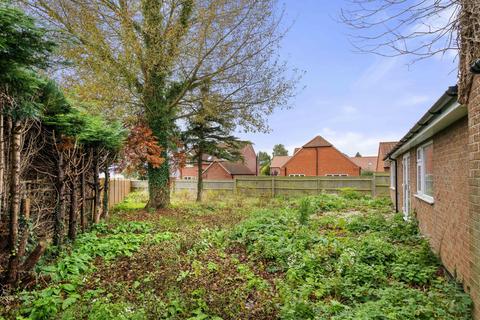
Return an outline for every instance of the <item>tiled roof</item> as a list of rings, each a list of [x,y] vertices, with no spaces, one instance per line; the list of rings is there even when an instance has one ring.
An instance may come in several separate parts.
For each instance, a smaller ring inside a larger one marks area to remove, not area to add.
[[[324,147],[328,147],[333,145],[330,143],[322,137],[321,136],[317,136],[303,146],[303,148],[307,148]]]
[[[241,163],[236,163],[224,161],[219,163],[231,174],[236,175],[254,175],[255,173],[251,171],[248,167]]]
[[[387,163],[383,161],[383,160],[388,153],[394,148],[397,143],[398,142],[380,142],[379,145],[378,154],[378,158],[376,171],[379,172],[384,172],[386,167],[387,168],[390,166],[388,162]]]
[[[370,171],[375,171],[377,166],[377,156],[368,156],[364,157],[353,157],[349,158],[358,166],[363,170]]]
[[[290,156],[274,156],[272,159],[270,166],[271,167],[276,168],[280,168],[292,157]]]

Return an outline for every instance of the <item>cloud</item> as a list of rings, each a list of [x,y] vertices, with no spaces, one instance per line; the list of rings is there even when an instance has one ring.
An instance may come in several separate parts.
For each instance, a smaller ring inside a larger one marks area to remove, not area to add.
[[[400,57],[394,57],[388,58],[376,59],[374,63],[367,68],[353,84],[353,89],[370,89],[375,86],[382,83],[386,76],[398,65],[400,61]]]
[[[342,107],[342,112],[346,114],[354,114],[358,112],[358,109],[353,106],[349,105],[345,105],[347,106]]]
[[[427,95],[423,95],[419,94],[421,95],[416,95],[406,96],[406,97],[399,100],[396,104],[397,106],[402,107],[416,106],[425,104],[427,107],[432,100],[433,99],[429,96]]]

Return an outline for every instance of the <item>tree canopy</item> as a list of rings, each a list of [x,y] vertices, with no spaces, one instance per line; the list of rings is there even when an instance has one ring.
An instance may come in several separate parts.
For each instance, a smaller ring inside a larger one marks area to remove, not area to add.
[[[64,73],[63,84],[74,92],[81,100],[102,102],[111,107],[101,110],[109,116],[122,118],[140,115],[152,131],[162,149],[162,156],[165,160],[159,168],[149,167],[149,178],[150,206],[157,208],[167,205],[169,201],[169,158],[175,146],[175,139],[179,121],[186,121],[199,112],[197,103],[203,87],[208,86],[211,95],[236,124],[246,130],[255,131],[268,131],[267,117],[274,109],[288,106],[288,100],[294,93],[296,76],[286,77],[287,65],[279,58],[278,47],[285,33],[281,26],[282,14],[278,14],[277,0],[204,0],[200,1],[152,0],[118,1],[88,0],[84,1],[64,0],[41,1],[37,0],[24,0],[34,13],[44,18],[63,36],[60,54],[73,63],[70,71]]]
[[[273,148],[273,156],[288,156],[288,151],[283,144],[275,144]]]

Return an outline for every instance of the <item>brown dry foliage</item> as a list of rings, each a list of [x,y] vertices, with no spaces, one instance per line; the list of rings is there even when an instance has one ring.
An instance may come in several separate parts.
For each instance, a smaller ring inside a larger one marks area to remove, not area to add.
[[[140,174],[146,174],[147,166],[148,164],[154,168],[159,168],[165,159],[162,156],[163,149],[159,144],[157,139],[153,134],[152,130],[144,123],[138,123],[130,129],[130,133],[124,147],[122,160],[120,166],[120,170],[125,170],[129,173],[136,172]]]

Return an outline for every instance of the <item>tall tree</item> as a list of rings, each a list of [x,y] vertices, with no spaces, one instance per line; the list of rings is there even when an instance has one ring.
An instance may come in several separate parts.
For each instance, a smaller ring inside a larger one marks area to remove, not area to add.
[[[372,0],[348,0],[349,3],[341,13],[341,20],[352,28],[351,41],[358,51],[372,53],[384,56],[392,56],[409,55],[413,57],[414,61],[452,52],[459,57],[459,100],[463,103],[467,102],[472,78],[470,70],[471,65],[475,60],[480,58],[480,39],[478,35],[480,31],[480,2],[472,0],[439,0],[435,1],[417,0],[410,1]]]
[[[262,151],[259,151],[257,156],[259,161],[259,165],[262,167],[266,165],[270,164],[271,160],[271,156],[266,152]]]
[[[361,152],[357,152],[355,155],[355,157],[362,157],[360,153]]]
[[[199,202],[202,200],[203,188],[203,159],[205,155],[212,156],[220,160],[237,161],[241,160],[241,150],[244,146],[246,142],[239,139],[231,134],[232,126],[230,121],[222,115],[216,115],[208,114],[204,115],[200,114],[191,120],[187,128],[182,135],[182,140],[184,144],[185,152],[190,155],[190,160],[196,163],[198,169],[197,182],[197,194],[196,201]]]
[[[275,144],[273,148],[273,156],[288,156],[288,151],[283,144]]]
[[[25,122],[38,114],[38,106],[35,102],[35,98],[44,81],[35,75],[34,70],[45,66],[54,44],[45,37],[45,30],[37,27],[32,19],[19,10],[5,3],[0,3],[0,59],[0,109],[2,125],[0,127],[2,138],[0,142],[0,186],[0,211],[6,209],[9,213],[9,229],[8,246],[9,258],[6,278],[7,282],[13,284],[17,282],[20,258],[19,253],[19,243],[20,197],[20,184],[22,155],[21,150],[22,136]],[[10,150],[6,150],[6,136],[10,137],[9,142]],[[5,121],[9,124],[10,132],[6,133],[4,125]],[[7,154],[10,154],[10,168],[7,167]],[[5,185],[9,185],[8,196],[3,196],[7,189]],[[8,198],[10,203],[5,203]]]
[[[162,149],[162,157],[166,160],[158,167],[149,166],[148,172],[150,197],[149,206],[159,208],[169,204],[169,156],[177,120],[188,118],[198,113],[194,106],[200,86],[208,80],[212,89],[222,100],[224,108],[237,113],[236,121],[248,130],[266,130],[265,117],[277,107],[286,106],[294,87],[294,79],[285,77],[286,65],[278,59],[277,48],[284,34],[280,26],[282,15],[277,13],[277,0],[163,0],[141,0],[127,1],[87,0],[83,1],[67,0],[24,0],[33,11],[43,17],[66,36],[62,44],[62,55],[75,63],[72,71],[65,73],[65,83],[81,98],[108,101],[117,107],[109,111],[113,114],[131,115],[139,113],[143,115]]]

